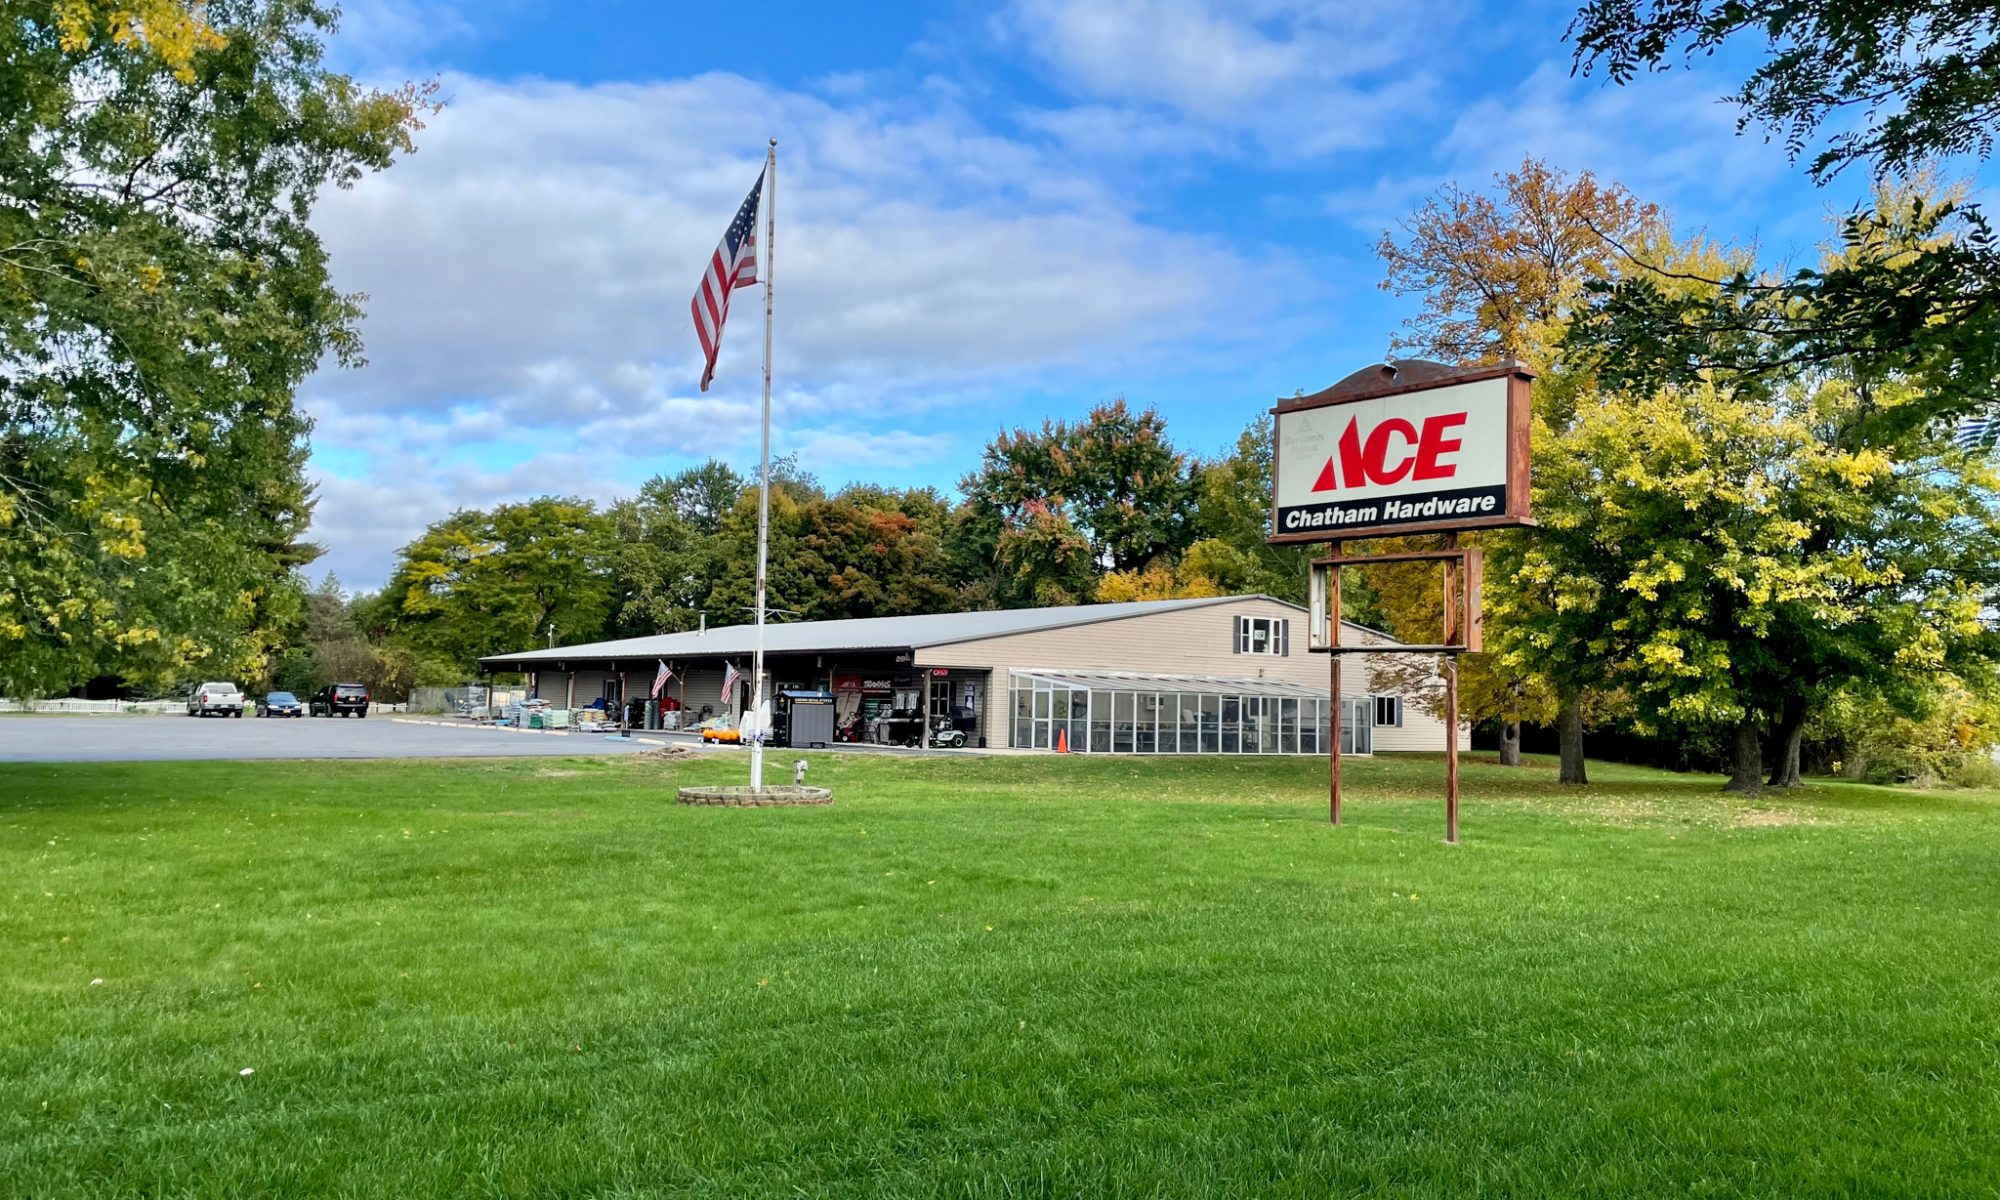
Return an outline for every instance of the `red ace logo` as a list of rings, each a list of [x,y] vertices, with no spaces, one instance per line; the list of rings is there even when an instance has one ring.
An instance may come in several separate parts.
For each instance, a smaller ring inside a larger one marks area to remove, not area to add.
[[[1311,490],[1316,493],[1412,481],[1449,480],[1457,474],[1457,454],[1463,443],[1451,434],[1465,425],[1468,413],[1460,411],[1423,417],[1420,427],[1401,417],[1388,417],[1364,432],[1359,416],[1351,419],[1337,441],[1337,454],[1328,457]]]

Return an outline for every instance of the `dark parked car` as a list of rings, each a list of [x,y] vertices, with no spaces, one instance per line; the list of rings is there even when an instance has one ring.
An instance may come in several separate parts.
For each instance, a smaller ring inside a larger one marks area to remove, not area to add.
[[[314,716],[353,715],[363,718],[367,716],[370,698],[364,685],[349,683],[327,685],[314,694],[310,701],[310,713]]]
[[[304,706],[291,692],[277,691],[267,694],[257,705],[256,715],[261,718],[270,717],[304,717]]]

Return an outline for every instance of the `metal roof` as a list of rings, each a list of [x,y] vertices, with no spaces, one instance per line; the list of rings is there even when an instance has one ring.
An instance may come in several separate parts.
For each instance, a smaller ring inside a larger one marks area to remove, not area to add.
[[[1232,596],[804,622],[766,624],[766,653],[834,653],[867,650],[914,649],[1256,599],[1271,600],[1303,612],[1298,606],[1263,595]],[[665,659],[750,655],[754,650],[755,626],[746,624],[694,631],[483,656],[481,666],[506,671],[516,664],[633,659]]]
[[[1273,678],[1245,678],[1076,670],[1014,669],[1010,673],[1014,678],[1043,680],[1060,687],[1079,690],[1179,693],[1224,696],[1251,696],[1326,700],[1330,689],[1316,688]]]

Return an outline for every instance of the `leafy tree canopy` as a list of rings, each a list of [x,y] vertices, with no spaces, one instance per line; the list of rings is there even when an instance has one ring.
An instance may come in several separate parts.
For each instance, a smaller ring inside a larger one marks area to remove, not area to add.
[[[303,610],[296,570],[316,552],[302,541],[312,502],[303,475],[307,421],[292,405],[297,384],[325,358],[358,363],[357,300],[332,290],[322,247],[306,221],[323,186],[345,186],[406,152],[429,100],[421,88],[379,93],[323,68],[320,54],[335,11],[310,0],[0,0],[0,688],[49,691],[101,673],[161,684],[193,672],[255,678]]]
[[[600,638],[613,609],[614,523],[585,500],[541,496],[523,503],[502,505],[488,512],[461,511],[435,524],[405,548],[383,598],[388,625],[394,636],[418,652],[467,667],[483,655],[544,645],[552,635],[567,642]]]
[[[1745,267],[1715,279],[1715,289],[1675,289],[1636,274],[1599,291],[1594,318],[1576,326],[1571,343],[1581,349],[1616,349],[1603,362],[1613,384],[1638,388],[1687,383],[1704,370],[1771,373],[1865,357],[1921,382],[1930,401],[1924,417],[1939,420],[1992,405],[2000,390],[2000,242],[1981,211],[1923,186],[1918,193],[1938,202],[1882,205],[1850,215],[1842,231],[1843,256],[1788,275]],[[1974,0],[1589,0],[1570,26],[1579,71],[1602,67],[1622,85],[1643,69],[1666,69],[1674,53],[1704,56],[1732,43],[1763,38],[1763,58],[1735,96],[1744,118],[1780,133],[1794,158],[1831,129],[1810,167],[1820,181],[1854,163],[1880,176],[1921,180],[1927,168],[1952,155],[1989,156],[2000,111],[2000,7]]]
[[[1642,70],[1668,70],[1676,50],[1685,58],[1708,57],[1732,41],[1762,38],[1766,59],[1731,97],[1742,111],[1738,129],[1759,123],[1781,138],[1792,157],[1800,156],[1830,122],[1841,126],[1809,162],[1813,175],[1821,180],[1858,161],[1891,173],[1908,174],[1940,156],[1967,153],[1985,156],[1992,151],[1994,122],[2000,118],[2000,8],[1980,0],[1588,0],[1569,27],[1578,70],[1587,75],[1600,66],[1620,85],[1631,81]]]
[[[1142,569],[1158,556],[1176,554],[1190,542],[1188,462],[1167,440],[1164,420],[1154,408],[1134,412],[1122,398],[1094,408],[1083,422],[1048,421],[1039,431],[1002,432],[987,448],[979,468],[960,484],[968,502],[995,527],[1016,531],[1031,523],[1048,524],[1044,513],[1058,517],[1086,541],[1091,557],[1113,571]]]

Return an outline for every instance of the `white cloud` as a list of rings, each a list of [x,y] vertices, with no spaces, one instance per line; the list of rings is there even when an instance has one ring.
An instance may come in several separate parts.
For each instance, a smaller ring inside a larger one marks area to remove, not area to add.
[[[1271,154],[1312,155],[1381,143],[1408,113],[1434,105],[1436,85],[1429,63],[1438,38],[1457,26],[1464,6],[1456,0],[1360,0],[1339,4],[1293,0],[1016,0],[996,24],[1002,36],[1020,42],[1070,92],[1105,103],[1035,117],[1033,121],[1084,149],[1112,144],[1127,152],[1150,150],[1165,140],[1179,153],[1214,150],[1214,130],[1239,131]],[[1165,111],[1172,119],[1142,115],[1148,110]]]
[[[379,583],[392,549],[450,510],[558,488],[611,495],[682,459],[755,453],[761,291],[738,292],[715,388],[704,396],[687,304],[702,265],[755,177],[766,133],[781,137],[776,246],[778,416],[781,448],[813,448],[823,477],[936,450],[940,441],[902,428],[930,409],[1052,371],[1108,372],[1229,309],[1246,337],[1274,289],[1274,271],[1207,240],[1152,227],[1130,215],[1095,181],[1028,145],[993,136],[945,103],[920,111],[869,102],[847,107],[721,74],[688,81],[590,86],[446,77],[447,107],[420,136],[420,153],[349,191],[328,194],[316,215],[340,288],[367,292],[366,369],[321,372],[304,389],[327,465],[318,533],[355,584]],[[503,472],[450,466],[466,459],[522,462]]]
[[[337,69],[365,71],[388,64],[405,65],[420,61],[442,47],[478,39],[481,28],[454,0],[341,0],[338,35],[329,41],[329,58]],[[519,5],[517,0],[490,0],[482,18],[489,24]]]
[[[1092,94],[1141,98],[1210,117],[1225,116],[1314,70],[1308,46],[1291,20],[1279,21],[1290,28],[1267,32],[1248,12],[1226,14],[1200,0],[1018,0],[1014,13],[1032,46],[1071,83]],[[1295,20],[1308,15],[1301,11],[1285,15]]]
[[[1824,196],[1814,200],[1811,188],[1791,170],[1782,151],[1753,134],[1737,135],[1735,108],[1717,99],[1724,87],[1717,79],[1694,71],[1652,75],[1627,88],[1570,76],[1567,60],[1543,62],[1518,83],[1467,102],[1422,156],[1412,156],[1398,171],[1381,173],[1325,196],[1325,209],[1353,226],[1372,233],[1392,228],[1445,182],[1481,191],[1531,156],[1567,172],[1590,171],[1603,181],[1621,183],[1645,200],[1663,204],[1680,225],[1752,231],[1777,190],[1803,194],[1807,203],[1792,210],[1809,218],[1776,231],[1785,236],[1818,237]]]
[[[1646,198],[1671,203],[1682,200],[1724,205],[1762,192],[1791,171],[1782,151],[1754,135],[1738,136],[1735,127],[1737,109],[1718,100],[1724,85],[1698,72],[1674,72],[1646,77],[1639,85],[1618,87],[1596,79],[1572,79],[1566,62],[1546,62],[1509,92],[1480,98],[1465,109],[1441,144],[1442,156],[1463,175],[1511,170],[1530,154],[1570,170],[1592,170],[1602,178],[1616,179]]]
[[[955,448],[956,440],[951,434],[921,434],[903,430],[814,430],[797,445],[801,461],[810,471],[817,462],[831,461],[872,466],[905,466],[913,462],[941,459]]]

